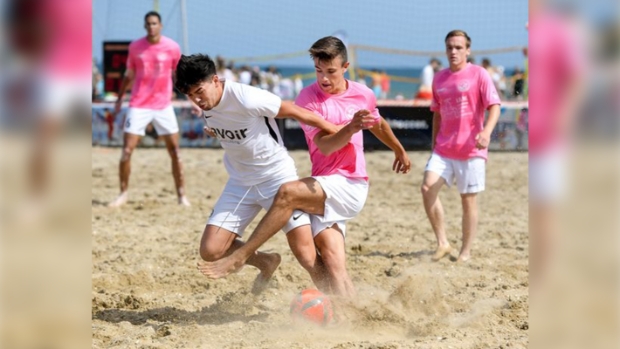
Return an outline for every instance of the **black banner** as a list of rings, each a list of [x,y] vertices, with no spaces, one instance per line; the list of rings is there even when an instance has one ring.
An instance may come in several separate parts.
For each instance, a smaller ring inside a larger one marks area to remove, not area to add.
[[[394,106],[380,106],[379,112],[389,124],[397,138],[407,150],[419,150],[430,149],[432,134],[432,118],[433,114],[428,107]],[[292,119],[281,119],[279,125],[285,146],[289,149],[308,149],[304,134],[298,122]],[[369,131],[364,131],[364,146],[365,150],[384,150],[389,149]]]

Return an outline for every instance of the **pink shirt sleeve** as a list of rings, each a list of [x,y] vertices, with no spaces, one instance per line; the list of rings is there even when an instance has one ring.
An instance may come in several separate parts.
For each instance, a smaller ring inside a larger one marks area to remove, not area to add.
[[[181,55],[181,51],[179,46],[175,44],[175,48],[173,57],[172,58],[172,70],[175,71],[179,61],[180,61]]]
[[[128,51],[127,59],[126,64],[126,69],[136,70],[135,69],[135,63],[133,58],[133,54],[132,45],[130,45]]]
[[[436,86],[437,74],[435,74],[432,84],[432,99],[431,103],[430,110],[434,112],[439,112],[440,108],[440,105],[436,90]]]
[[[491,77],[485,70],[481,70],[479,74],[480,74],[480,95],[482,99],[484,108],[486,111],[491,105],[501,104],[501,101]]]

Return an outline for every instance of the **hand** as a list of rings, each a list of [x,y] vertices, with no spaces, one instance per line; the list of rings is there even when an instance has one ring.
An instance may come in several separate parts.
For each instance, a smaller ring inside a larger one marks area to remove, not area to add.
[[[475,139],[476,141],[476,147],[479,149],[484,149],[488,147],[490,142],[490,135],[483,131],[477,135]]]
[[[393,165],[393,170],[397,173],[401,173],[405,174],[409,172],[411,167],[411,163],[409,158],[406,152],[403,150],[404,151],[395,152],[395,159]]]
[[[115,103],[114,112],[114,116],[118,115],[120,113],[122,106],[123,101],[122,98],[119,97]]]
[[[355,113],[352,119],[347,126],[353,133],[357,133],[359,131],[365,129],[369,129],[373,127],[376,122],[375,116],[372,116],[368,110],[362,109]]]
[[[209,136],[213,138],[216,138],[216,135],[212,128],[206,126],[204,127],[203,128],[204,132]]]

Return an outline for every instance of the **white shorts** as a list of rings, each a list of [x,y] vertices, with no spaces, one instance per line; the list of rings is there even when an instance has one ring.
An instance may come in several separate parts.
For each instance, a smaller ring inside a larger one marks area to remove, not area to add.
[[[456,160],[443,157],[433,152],[426,166],[425,171],[430,171],[438,174],[445,179],[449,188],[455,180],[456,182],[458,191],[462,194],[483,192],[485,188],[485,176],[486,160],[478,157],[466,160]]]
[[[238,235],[242,236],[246,228],[262,209],[268,210],[271,206],[274,198],[281,185],[298,179],[297,175],[265,182],[251,186],[238,185],[229,181],[226,185],[222,194],[216,204],[211,215],[208,220],[207,224],[221,227]],[[310,224],[310,220],[308,214],[300,211],[295,211],[283,229],[285,233],[297,227]]]
[[[178,133],[179,129],[175,113],[172,105],[160,110],[130,107],[126,116],[124,127],[124,132],[141,136],[145,136],[145,130],[148,124],[152,122],[158,135],[166,135]]]
[[[313,237],[316,237],[320,232],[337,224],[342,232],[343,236],[346,236],[346,221],[356,217],[361,211],[364,206],[368,193],[368,182],[364,179],[352,179],[336,174],[325,176],[315,176],[313,177],[321,186],[326,195],[324,215],[310,215]]]
[[[42,80],[43,105],[44,109],[43,117],[47,118],[60,119],[66,119],[76,105],[90,105],[92,98],[92,87],[90,79],[81,79],[77,78],[73,79],[46,76]]]
[[[566,195],[567,181],[567,161],[568,159],[566,150],[560,146],[556,146],[538,154],[529,154],[529,197],[532,202],[545,203],[555,203],[563,199]]]

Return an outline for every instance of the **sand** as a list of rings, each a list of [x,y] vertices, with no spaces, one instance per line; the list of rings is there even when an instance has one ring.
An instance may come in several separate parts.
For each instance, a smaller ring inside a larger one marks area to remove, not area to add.
[[[222,280],[208,280],[196,270],[199,241],[207,219],[227,179],[222,162],[223,151],[218,149],[182,149],[188,195],[193,207],[179,207],[176,203],[168,155],[164,149],[138,149],[133,155],[129,202],[125,207],[112,209],[105,206],[118,195],[118,148],[92,148],[92,326],[93,348],[373,348],[526,348],[528,343],[528,258],[527,153],[491,153],[487,168],[487,189],[479,198],[479,231],[469,263],[458,264],[447,258],[432,263],[435,238],[424,212],[419,188],[428,152],[409,152],[413,168],[407,176],[391,173],[393,155],[389,152],[367,152],[367,166],[371,182],[368,200],[361,214],[348,224],[346,246],[348,268],[359,294],[358,298],[340,309],[346,321],[324,328],[292,324],[288,305],[298,291],[312,286],[310,278],[293,257],[281,232],[264,245],[262,250],[281,253],[283,261],[268,288],[258,297],[249,292],[258,271],[250,266]],[[461,205],[455,187],[443,189],[441,195],[451,244],[460,248]],[[310,163],[306,151],[293,151],[301,177],[310,174]],[[245,239],[257,223],[257,218],[246,233]]]

